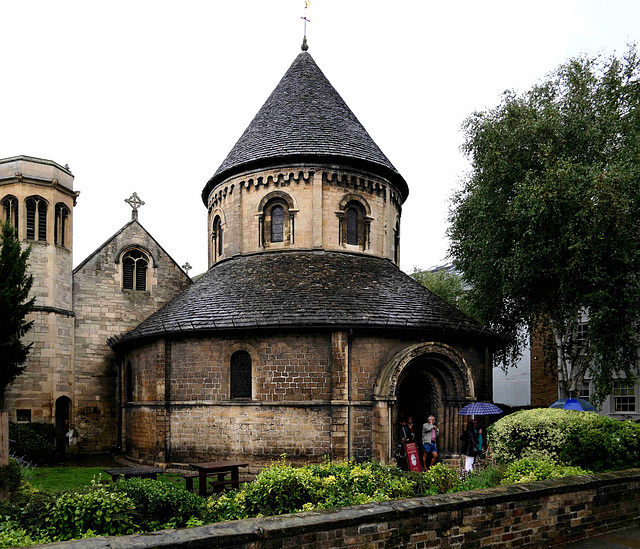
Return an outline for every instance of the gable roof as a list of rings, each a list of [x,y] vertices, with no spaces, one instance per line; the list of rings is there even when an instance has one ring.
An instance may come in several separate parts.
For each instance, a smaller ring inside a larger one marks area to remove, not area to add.
[[[77,266],[73,270],[73,274],[75,274],[81,270],[89,262],[107,246],[120,235],[133,226],[136,225],[143,231],[159,250],[161,250],[171,262],[175,264],[186,277],[190,280],[192,280],[184,270],[166,251],[157,241],[140,223],[137,219],[133,218],[109,238],[100,246],[90,254]],[[147,250],[152,256],[155,268],[157,259],[150,250]],[[136,242],[132,242],[133,247],[137,246]],[[118,258],[114,257],[114,262],[117,262]]]
[[[232,176],[247,170],[271,167],[293,162],[329,162],[366,170],[385,177],[395,186],[405,199],[409,196],[407,183],[379,148],[317,65],[309,53],[303,51],[298,56],[221,165],[203,189],[202,198],[206,206],[210,191],[220,182]]]
[[[175,299],[120,338],[109,342],[113,346],[142,339],[172,335],[265,329],[326,328],[330,329],[379,328],[388,331],[438,332],[441,337],[444,333],[462,333],[492,337],[483,327],[409,277],[388,260],[370,256],[340,252],[308,251],[280,251],[249,256],[238,256],[219,262]]]

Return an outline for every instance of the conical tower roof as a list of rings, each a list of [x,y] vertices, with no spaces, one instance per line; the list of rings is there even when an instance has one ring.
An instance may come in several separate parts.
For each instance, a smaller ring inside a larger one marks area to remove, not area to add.
[[[203,190],[202,199],[206,206],[210,191],[221,181],[246,170],[266,168],[287,163],[320,162],[344,165],[369,171],[386,178],[395,186],[406,200],[408,193],[408,186],[403,178],[380,149],[317,65],[309,53],[305,51],[299,54],[277,86]]]

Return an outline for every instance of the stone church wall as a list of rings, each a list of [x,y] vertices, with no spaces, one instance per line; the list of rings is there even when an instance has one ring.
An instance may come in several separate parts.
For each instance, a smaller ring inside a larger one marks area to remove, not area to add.
[[[133,397],[126,412],[127,454],[138,459],[156,462],[161,429],[155,422],[166,421],[166,439],[161,443],[163,455],[170,461],[183,463],[223,459],[250,459],[252,464],[265,463],[284,453],[291,459],[318,460],[325,454],[343,460],[350,456],[357,459],[386,458],[376,454],[377,440],[374,388],[383,368],[403,349],[417,341],[377,334],[336,332],[276,333],[246,337],[188,337],[140,345],[123,357],[124,363],[131,362]],[[252,358],[252,399],[230,399],[230,357],[238,350],[248,351]],[[446,439],[450,452],[456,452],[462,421],[453,412],[445,418],[443,409],[441,426],[448,421]],[[482,368],[480,350],[461,349],[474,377]],[[382,445],[385,456],[390,446],[389,440]],[[156,436],[148,435],[151,428]]]
[[[130,330],[151,314],[175,297],[191,283],[183,272],[137,221],[132,221],[74,271],[74,296],[76,351],[76,396],[74,404],[75,427],[79,436],[79,445],[82,450],[99,451],[113,447],[117,441],[117,369],[113,353],[106,343],[108,338]],[[149,267],[147,291],[123,290],[120,254],[131,246],[147,251],[153,258]]]
[[[214,217],[220,216],[223,223],[223,259],[234,255],[281,249],[318,249],[360,252],[394,260],[395,225],[400,219],[400,204],[394,198],[397,193],[386,181],[349,171],[327,170],[321,167],[307,168],[292,167],[288,170],[251,172],[222,183],[211,193],[209,221],[210,265],[213,261],[212,232]],[[292,214],[293,237],[291,242],[272,243],[264,246],[261,240],[260,217],[261,205],[268,196],[286,196],[295,204]],[[365,249],[340,242],[339,219],[340,203],[348,196],[357,196],[368,209],[367,218],[370,224],[368,243]]]

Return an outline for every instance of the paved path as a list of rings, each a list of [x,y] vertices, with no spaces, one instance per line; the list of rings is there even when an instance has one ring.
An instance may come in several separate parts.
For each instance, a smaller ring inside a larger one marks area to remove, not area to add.
[[[640,523],[636,526],[622,530],[611,532],[592,538],[562,545],[555,545],[551,547],[554,549],[630,549],[628,548],[640,549]]]

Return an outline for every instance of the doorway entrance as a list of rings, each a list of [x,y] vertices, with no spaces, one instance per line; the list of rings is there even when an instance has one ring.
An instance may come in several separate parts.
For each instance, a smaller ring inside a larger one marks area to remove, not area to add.
[[[69,430],[70,422],[71,401],[69,397],[61,396],[56,401],[55,408],[56,443],[58,455],[62,457],[65,455],[68,444],[68,440],[66,435]]]

